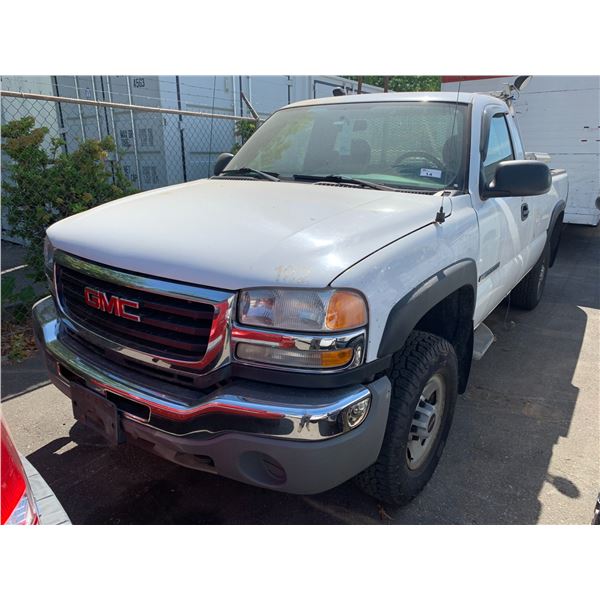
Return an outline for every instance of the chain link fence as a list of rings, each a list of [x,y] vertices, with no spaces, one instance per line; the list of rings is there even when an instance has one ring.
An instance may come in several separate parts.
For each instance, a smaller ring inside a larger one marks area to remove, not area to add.
[[[230,152],[240,140],[236,133],[236,121],[256,122],[254,118],[171,109],[81,99],[2,91],[2,124],[30,115],[35,118],[36,127],[46,127],[49,131],[47,145],[51,138],[63,138],[63,152],[73,152],[82,141],[111,136],[116,144],[115,156],[109,159],[118,161],[134,186],[142,191],[211,176],[216,158],[221,152]],[[3,157],[3,170],[10,172],[10,166]]]
[[[101,140],[109,136],[114,140],[115,150],[106,159],[108,175],[115,181],[115,165],[119,165],[127,178],[137,190],[144,191],[211,176],[216,158],[223,152],[230,152],[243,141],[236,131],[236,124],[241,121],[254,124],[258,122],[254,117],[241,117],[230,114],[211,113],[104,101],[1,90],[1,120],[3,125],[27,116],[35,118],[35,128],[45,127],[48,131],[42,147],[50,152],[53,139],[61,139],[63,143],[58,152],[73,153],[86,140]],[[23,241],[13,234],[3,207],[2,214],[3,239],[18,242]],[[2,181],[10,181],[12,162],[6,155],[3,144],[2,161]]]
[[[136,105],[118,102],[2,90],[0,94],[3,135],[10,136],[2,139],[2,228],[3,250],[2,299],[2,355],[19,361],[34,349],[28,319],[31,303],[47,293],[43,272],[43,242],[45,229],[54,221],[102,202],[133,193],[208,177],[212,174],[216,158],[223,152],[230,152],[243,141],[236,131],[236,123],[245,122],[255,126],[259,119],[225,114]],[[5,270],[4,253],[17,255],[17,265]],[[60,169],[60,177],[48,176],[50,170]],[[19,245],[4,245],[7,240]],[[85,143],[95,139],[100,144]],[[103,141],[111,137],[114,144]],[[70,161],[60,160],[61,154]],[[59,146],[52,142],[61,139]]]

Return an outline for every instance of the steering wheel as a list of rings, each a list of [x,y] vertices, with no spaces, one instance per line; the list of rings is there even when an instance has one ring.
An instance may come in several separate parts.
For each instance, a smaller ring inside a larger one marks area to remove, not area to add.
[[[396,162],[392,164],[392,167],[399,168],[404,161],[405,163],[408,158],[425,158],[429,160],[439,169],[443,171],[447,168],[438,158],[431,154],[427,152],[423,151],[410,151],[402,154],[397,158]]]

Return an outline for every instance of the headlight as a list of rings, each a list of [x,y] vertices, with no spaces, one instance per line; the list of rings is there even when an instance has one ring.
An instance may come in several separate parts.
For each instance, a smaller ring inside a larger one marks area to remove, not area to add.
[[[49,239],[45,236],[44,245],[44,268],[47,276],[52,280],[54,271],[54,248]]]
[[[355,329],[367,324],[367,308],[365,300],[359,293],[348,290],[272,289],[266,288],[241,291],[238,307],[238,320],[242,324],[272,329],[308,332],[331,332]]]
[[[282,288],[278,289],[265,288],[241,291],[238,304],[238,321],[241,325],[235,327],[232,336],[235,347],[235,356],[237,360],[280,368],[288,367],[305,370],[321,370],[346,369],[363,364],[366,339],[367,307],[362,295],[355,291],[327,289],[319,290]]]

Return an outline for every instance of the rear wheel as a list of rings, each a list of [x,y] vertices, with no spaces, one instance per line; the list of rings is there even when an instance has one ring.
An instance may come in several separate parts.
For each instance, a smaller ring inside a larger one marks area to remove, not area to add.
[[[528,274],[512,291],[510,295],[510,301],[513,306],[527,310],[531,310],[539,304],[544,291],[549,267],[550,257],[550,247],[547,243],[538,261]]]
[[[410,502],[425,486],[433,474],[443,450],[450,428],[457,396],[458,371],[456,354],[452,345],[444,339],[429,333],[414,331],[407,340],[402,350],[394,356],[392,368],[389,374],[392,384],[392,395],[387,427],[379,457],[373,465],[358,475],[355,480],[359,487],[369,494],[385,503],[399,506]]]

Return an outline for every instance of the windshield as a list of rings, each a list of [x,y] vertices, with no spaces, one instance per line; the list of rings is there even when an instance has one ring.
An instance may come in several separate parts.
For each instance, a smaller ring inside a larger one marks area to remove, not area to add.
[[[275,174],[283,179],[299,176],[324,176],[333,175],[357,179],[400,188],[435,191],[448,188],[462,189],[465,180],[464,145],[466,138],[467,106],[463,104],[435,102],[393,102],[387,101],[331,104],[291,108],[278,111],[259,128],[227,166],[227,170],[249,168]]]

